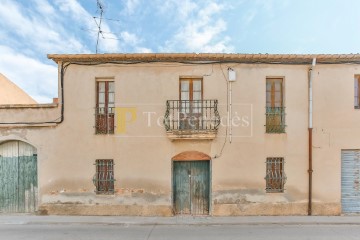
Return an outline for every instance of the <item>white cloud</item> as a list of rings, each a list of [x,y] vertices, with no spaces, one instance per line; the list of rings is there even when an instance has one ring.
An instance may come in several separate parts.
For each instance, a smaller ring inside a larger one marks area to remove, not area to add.
[[[118,34],[113,33],[111,28],[106,19],[104,18],[101,23],[101,28],[102,32],[99,37],[99,47],[98,45],[99,52],[123,52],[129,47],[135,49],[146,49],[140,46],[140,44],[143,41],[137,35],[128,31],[123,31]],[[95,41],[97,38],[97,28],[100,23],[99,18],[95,18],[87,11],[75,0],[56,0],[56,3],[60,10],[61,11],[81,25],[83,25],[89,30],[89,37]],[[135,11],[135,8],[140,4],[139,0],[129,0],[125,3],[129,12]],[[147,51],[151,51],[149,48]]]
[[[162,14],[172,14],[174,18],[185,21],[188,17],[197,10],[199,9],[199,5],[194,2],[191,0],[184,0],[180,1],[176,0],[167,0],[169,1],[158,0],[156,5],[157,5],[159,9]]]
[[[87,29],[93,30],[97,29],[96,20],[99,25],[99,19],[96,18],[95,21],[92,15],[85,10],[76,0],[56,0],[56,4],[58,5],[60,10],[79,23],[85,25]],[[118,42],[113,40],[117,38],[111,31],[111,30],[105,19],[103,19],[101,25],[101,30],[107,33],[106,36],[107,40],[101,37],[99,42],[99,49],[106,52],[117,52],[120,48]],[[89,37],[94,38],[95,37],[94,32],[89,32]]]
[[[142,47],[136,47],[135,50],[135,52],[140,53],[152,53],[152,50],[148,48]]]
[[[206,23],[210,21],[212,15],[216,13],[219,13],[222,9],[223,11],[224,6],[216,3],[214,2],[213,2],[209,4],[204,8],[199,11],[199,15],[200,19],[201,19]]]
[[[139,0],[127,0],[125,4],[125,7],[126,13],[130,15],[134,13],[136,9],[139,5],[140,1],[139,3]]]
[[[202,52],[230,52],[234,49],[229,43],[231,39],[227,36],[223,35],[227,28],[226,22],[221,18],[215,19],[214,15],[221,12],[224,8],[224,5],[218,4],[214,2],[208,2],[201,8],[199,8],[194,6],[190,8],[190,12],[186,12],[187,17],[183,19],[183,23],[179,28],[173,38],[167,41],[164,47],[160,47],[162,51],[170,52],[175,51]],[[190,0],[188,4],[192,5]]]
[[[50,17],[56,16],[56,12],[52,5],[46,0],[33,0],[35,4],[35,7],[43,16]]]
[[[0,25],[1,26],[0,31],[5,32],[6,35],[13,34],[17,35],[16,39],[13,38],[12,41],[18,42],[22,41],[31,46],[35,50],[42,53],[53,52],[62,52],[67,51],[71,52],[76,51],[84,51],[85,49],[82,44],[78,40],[71,36],[64,38],[62,36],[65,31],[62,26],[54,22],[52,22],[41,14],[36,14],[30,10],[28,10],[28,15],[20,5],[13,1],[3,0],[0,6],[0,14],[1,18]],[[37,1],[37,9],[44,14],[47,12],[52,11],[51,6],[44,0],[42,1]],[[43,4],[45,2],[48,4]]]
[[[76,0],[32,0],[28,3],[31,7],[26,7],[22,2],[10,0],[0,0],[0,14],[1,18],[0,25],[0,72],[7,76],[39,102],[51,102],[51,98],[57,96],[57,68],[54,63],[50,64],[50,60],[45,59],[46,53],[86,53],[91,52],[87,46],[90,38],[94,43],[96,40],[96,24],[92,15]],[[135,34],[125,29],[117,36],[111,32],[109,24],[103,19],[101,27],[105,39],[100,36],[99,52],[114,52],[125,51],[125,49],[132,49],[138,52],[152,52],[151,49],[141,46],[143,40]],[[81,31],[80,27],[95,30],[87,36]],[[130,8],[134,9],[138,1],[132,1]],[[95,49],[95,44],[90,48]],[[114,40],[109,38],[120,39]]]
[[[37,101],[40,103],[48,102],[52,102],[52,98],[57,96],[57,85],[58,80],[57,67],[53,65],[45,64],[35,59],[26,56],[22,54],[17,53],[17,51],[6,46],[0,45],[0,72],[3,74],[25,91]]]
[[[140,40],[135,34],[127,32],[128,31],[123,31],[125,32],[121,32],[121,39],[123,40],[124,44],[129,44],[127,45],[135,46],[139,44]]]

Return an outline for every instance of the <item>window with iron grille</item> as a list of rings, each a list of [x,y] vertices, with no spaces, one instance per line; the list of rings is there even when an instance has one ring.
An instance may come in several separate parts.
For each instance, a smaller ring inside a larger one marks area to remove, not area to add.
[[[284,185],[286,180],[286,176],[284,170],[284,158],[280,157],[268,157],[266,161],[266,178],[265,176],[266,183],[266,192],[284,192]]]
[[[267,78],[266,81],[266,133],[285,133],[285,112],[283,94],[283,78]]]
[[[355,75],[354,80],[354,108],[359,109],[360,107],[360,75]]]
[[[99,194],[113,194],[114,192],[114,180],[115,182],[114,175],[114,163],[112,159],[99,159],[95,161],[96,171],[94,178],[93,177],[94,184],[96,188],[96,193]]]
[[[115,90],[114,81],[96,81],[96,88],[97,94],[96,98],[95,125],[95,134],[114,134],[114,124],[115,102]]]

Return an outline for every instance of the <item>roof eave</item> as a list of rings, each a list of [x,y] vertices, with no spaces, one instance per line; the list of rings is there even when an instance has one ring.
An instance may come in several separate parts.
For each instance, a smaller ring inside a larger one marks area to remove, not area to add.
[[[360,62],[360,54],[235,54],[213,53],[134,53],[127,54],[123,53],[108,53],[106,54],[48,54],[47,57],[57,63],[62,62],[109,62],[113,61],[142,62],[181,62],[185,61],[202,62],[206,61],[211,62],[211,61],[218,62],[244,62],[255,63],[259,62],[264,63],[307,63],[311,63],[313,58],[317,58],[317,63],[340,63],[345,61],[350,62]]]

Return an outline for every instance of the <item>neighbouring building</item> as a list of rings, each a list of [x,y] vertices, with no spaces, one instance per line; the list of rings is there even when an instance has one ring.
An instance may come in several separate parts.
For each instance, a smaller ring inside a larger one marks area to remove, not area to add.
[[[15,104],[0,105],[0,212],[36,212],[40,214],[169,216],[181,214],[224,216],[245,215],[335,215],[360,212],[360,100],[359,96],[360,66],[360,55],[212,54],[52,54],[47,56],[59,65],[59,101],[51,104]]]
[[[0,73],[0,105],[9,104],[36,104],[37,102],[33,99],[20,88],[15,84],[4,76],[4,75]]]

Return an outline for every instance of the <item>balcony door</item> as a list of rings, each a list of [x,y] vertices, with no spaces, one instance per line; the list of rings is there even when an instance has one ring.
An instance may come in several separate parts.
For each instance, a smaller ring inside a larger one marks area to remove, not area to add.
[[[114,134],[114,123],[115,101],[115,92],[114,81],[97,81],[96,84],[96,124],[96,134]]]
[[[179,91],[180,93],[180,122],[179,129],[187,129],[191,130],[195,129],[199,129],[199,125],[201,121],[202,109],[203,89],[202,78],[181,78],[180,81]]]

